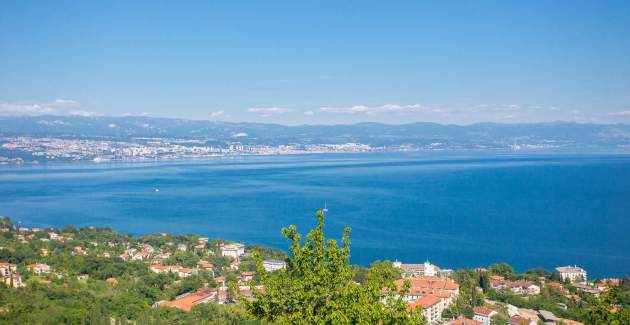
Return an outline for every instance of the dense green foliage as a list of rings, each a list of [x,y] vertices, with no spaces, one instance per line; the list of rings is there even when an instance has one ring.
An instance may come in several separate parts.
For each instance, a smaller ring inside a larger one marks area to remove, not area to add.
[[[119,323],[156,324],[189,324],[193,323],[222,324],[261,323],[244,313],[239,305],[198,304],[189,314],[174,308],[151,308],[154,303],[161,300],[170,300],[178,295],[192,291],[204,285],[216,287],[210,273],[202,271],[190,277],[180,278],[172,273],[157,274],[149,270],[149,261],[124,260],[119,257],[127,248],[147,244],[170,253],[171,257],[163,262],[193,267],[202,257],[214,265],[216,275],[223,275],[234,280],[242,270],[229,270],[230,259],[217,254],[216,245],[209,243],[205,253],[190,249],[181,252],[175,248],[180,243],[191,249],[197,242],[199,236],[191,235],[148,234],[137,238],[116,232],[108,228],[76,228],[71,226],[55,229],[51,228],[32,233],[26,238],[15,229],[8,218],[0,217],[0,228],[11,230],[0,233],[0,261],[16,264],[25,286],[21,288],[8,288],[0,284],[0,324],[110,324],[111,318]],[[32,263],[43,263],[49,265],[53,271],[46,275],[37,275],[27,270],[25,266]],[[264,256],[283,257],[283,252],[262,247],[250,246],[263,252]],[[50,232],[66,238],[63,240],[48,240]],[[75,247],[85,248],[86,254],[76,252]],[[116,278],[115,283],[107,283],[107,278]],[[243,259],[255,264],[250,256]],[[42,253],[43,248],[48,254]]]
[[[303,239],[294,226],[283,229],[283,233],[290,241],[290,256],[279,250],[248,245],[236,269],[233,258],[221,256],[219,248],[225,240],[217,239],[200,245],[198,235],[149,234],[137,237],[122,234],[107,228],[76,228],[71,226],[27,232],[19,231],[8,218],[0,217],[0,262],[14,263],[25,285],[19,288],[9,288],[0,284],[0,324],[109,324],[112,320],[119,324],[247,324],[278,323],[313,324],[419,324],[423,322],[419,312],[409,313],[405,302],[401,298],[408,286],[399,291],[392,282],[402,277],[401,271],[388,261],[376,261],[369,267],[349,265],[350,251],[349,229],[344,230],[342,244],[324,237],[324,214],[320,210],[317,214],[317,226]],[[551,281],[559,281],[559,276],[544,269],[530,269],[519,275],[508,263],[490,265],[486,270],[460,269],[450,275],[460,286],[460,294],[453,304],[442,313],[448,319],[463,315],[472,318],[474,307],[491,303],[500,313],[492,322],[506,324],[505,304],[535,310],[547,310],[562,318],[573,319],[589,324],[630,324],[630,279],[624,278],[619,285],[611,285],[598,297],[580,290],[569,282],[563,282],[561,287],[547,285]],[[167,307],[153,307],[157,301],[169,300],[202,287],[217,287],[213,277],[223,275],[229,287],[235,289],[242,272],[257,271],[250,285],[262,285],[261,290],[254,290],[255,301],[246,300],[234,290],[228,290],[227,305],[210,303],[197,305],[189,312]],[[139,249],[150,244],[159,254],[168,253],[162,263],[194,268],[201,259],[213,264],[213,271],[202,270],[184,279],[173,273],[154,273],[148,268],[152,261],[120,258],[131,249]],[[489,278],[496,275],[512,280],[526,280],[539,284],[540,294],[531,295],[517,294],[508,289],[493,289]],[[287,261],[286,269],[267,274],[262,266],[262,259],[274,259]],[[48,274],[35,274],[25,267],[33,263],[46,263],[53,270]],[[51,232],[64,238],[52,240]]]
[[[344,229],[342,246],[339,246],[335,240],[326,240],[324,234],[324,214],[321,210],[316,213],[318,222],[317,227],[309,232],[303,246],[301,236],[293,226],[283,229],[283,233],[291,242],[287,269],[267,275],[259,259],[258,269],[265,290],[256,292],[255,301],[245,301],[246,309],[257,318],[286,324],[421,324],[422,318],[416,313],[409,313],[402,298],[395,298],[397,293],[393,289],[393,280],[400,275],[385,263],[377,263],[367,272],[363,285],[353,282],[354,271],[349,263],[350,249],[349,228]],[[391,287],[387,294],[382,291],[383,286]]]

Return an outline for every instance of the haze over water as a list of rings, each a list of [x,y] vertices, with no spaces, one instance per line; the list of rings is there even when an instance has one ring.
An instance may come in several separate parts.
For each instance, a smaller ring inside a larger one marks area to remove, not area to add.
[[[338,237],[345,225],[352,227],[352,263],[367,264],[378,259],[397,259],[409,263],[429,260],[443,267],[452,268],[486,266],[490,263],[506,261],[521,271],[529,268],[579,264],[595,277],[614,276],[630,273],[630,156],[618,155],[486,155],[395,153],[371,153],[227,158],[205,161],[100,164],[78,163],[0,167],[0,215],[7,215],[27,226],[61,226],[66,224],[104,226],[135,234],[154,232],[198,233],[203,235],[266,245],[286,249],[287,243],[280,234],[281,227],[295,223],[303,233],[315,224],[314,211],[328,203],[327,235]]]

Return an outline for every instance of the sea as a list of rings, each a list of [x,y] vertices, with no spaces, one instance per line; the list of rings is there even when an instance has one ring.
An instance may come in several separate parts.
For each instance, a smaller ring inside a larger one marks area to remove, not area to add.
[[[288,242],[281,234],[281,228],[294,224],[303,234],[316,225],[315,211],[326,206],[326,234],[339,240],[344,227],[351,227],[351,263],[367,265],[377,260],[397,260],[407,263],[421,263],[427,260],[444,268],[483,267],[492,263],[507,262],[518,271],[541,267],[551,270],[557,266],[578,265],[586,269],[591,277],[610,277],[630,274],[630,154],[561,154],[440,152],[436,153],[372,153],[221,157],[203,160],[99,163],[90,162],[48,163],[0,166],[0,213],[25,226],[103,226],[134,235],[155,232],[192,233],[288,250]]]

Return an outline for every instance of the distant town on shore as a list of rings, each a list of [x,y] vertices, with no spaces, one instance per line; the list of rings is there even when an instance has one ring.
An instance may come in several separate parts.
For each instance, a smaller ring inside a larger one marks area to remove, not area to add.
[[[467,125],[444,125],[433,123],[420,123],[393,125],[374,123],[363,123],[347,125],[307,125],[291,126],[257,123],[239,123],[161,118],[142,116],[114,117],[97,116],[0,116],[0,164],[27,163],[53,161],[119,161],[184,159],[242,155],[268,155],[341,152],[369,152],[416,151],[425,152],[467,150],[550,152],[562,151],[593,152],[630,152],[630,124],[582,124],[565,122],[518,124],[482,123]]]

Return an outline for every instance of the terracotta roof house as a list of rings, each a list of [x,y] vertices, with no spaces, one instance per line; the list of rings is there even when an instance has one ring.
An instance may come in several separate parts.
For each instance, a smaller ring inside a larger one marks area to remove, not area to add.
[[[157,305],[161,306],[177,308],[187,312],[192,310],[193,306],[211,301],[216,295],[218,291],[208,288],[199,288],[196,292],[192,293],[188,293],[177,297],[171,301],[162,301],[157,303]]]
[[[50,266],[49,266],[45,264],[38,263],[36,264],[30,264],[25,267],[30,271],[35,273],[39,275],[44,274],[48,274],[50,271]]]
[[[498,314],[497,312],[491,309],[484,306],[476,306],[478,307],[474,307],[474,315],[473,319],[479,322],[483,325],[490,325],[491,323],[491,319],[493,316]]]

